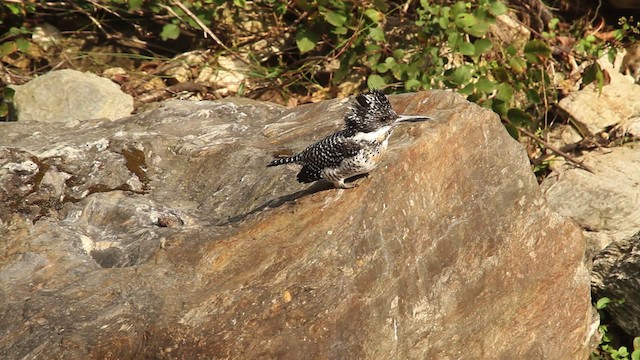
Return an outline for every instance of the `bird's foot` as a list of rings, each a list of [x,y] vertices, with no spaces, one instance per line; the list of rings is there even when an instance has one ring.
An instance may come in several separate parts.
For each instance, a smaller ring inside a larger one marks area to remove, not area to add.
[[[356,183],[345,183],[344,180],[340,180],[333,183],[336,188],[347,189],[354,188],[358,186]]]

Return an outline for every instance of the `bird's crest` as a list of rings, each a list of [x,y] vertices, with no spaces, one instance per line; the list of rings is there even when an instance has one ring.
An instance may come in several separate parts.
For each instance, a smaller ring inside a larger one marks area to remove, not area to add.
[[[358,131],[367,132],[374,131],[380,127],[392,122],[399,116],[396,113],[392,108],[388,99],[384,93],[377,89],[373,89],[368,92],[358,94],[345,117],[345,121],[347,129]]]

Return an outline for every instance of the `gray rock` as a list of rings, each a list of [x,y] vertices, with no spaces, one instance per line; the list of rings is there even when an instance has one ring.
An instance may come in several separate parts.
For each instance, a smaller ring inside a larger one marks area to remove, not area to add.
[[[628,238],[637,232],[640,227],[640,199],[638,195],[638,184],[640,184],[640,150],[629,147],[608,148],[606,153],[590,153],[584,162],[598,171],[594,174],[568,165],[554,168],[556,172],[543,181],[541,185],[551,208],[561,214],[574,220],[584,228],[587,241],[588,257],[591,258],[610,243]]]
[[[640,271],[640,231],[633,236],[610,244],[593,259],[592,285],[595,298],[607,297],[612,300],[605,309],[616,324],[628,334],[635,336],[640,336],[640,299],[640,283],[637,278]]]
[[[609,127],[627,122],[632,118],[637,117],[640,112],[640,85],[635,84],[633,77],[621,74],[618,69],[602,58],[599,63],[608,73],[611,79],[610,84],[603,86],[601,93],[593,84],[571,94],[560,101],[558,105],[570,115],[586,134],[593,135],[603,131]]]
[[[0,221],[3,245],[0,249],[0,351],[10,358],[74,358],[137,359],[141,358],[236,359],[284,358],[307,359],[443,359],[468,358],[586,359],[589,340],[596,326],[591,319],[588,272],[583,263],[584,243],[579,228],[550,210],[543,199],[523,148],[507,134],[496,115],[447,92],[424,92],[390,99],[400,113],[436,115],[434,122],[401,128],[394,135],[385,162],[355,189],[337,190],[320,183],[309,185],[295,183],[295,167],[264,168],[274,153],[297,150],[337,128],[346,109],[346,101],[329,101],[289,109],[242,99],[193,103],[172,101],[155,110],[116,121],[89,120],[77,126],[27,122],[8,123],[0,134],[2,147]]]
[[[84,73],[74,70],[67,69],[52,72],[34,79],[21,86],[12,86],[15,90],[14,101],[19,121],[25,121],[34,120],[46,122],[71,122],[102,118],[114,120],[129,116],[133,110],[133,98],[129,95],[122,92],[118,85],[109,80],[90,73]]]

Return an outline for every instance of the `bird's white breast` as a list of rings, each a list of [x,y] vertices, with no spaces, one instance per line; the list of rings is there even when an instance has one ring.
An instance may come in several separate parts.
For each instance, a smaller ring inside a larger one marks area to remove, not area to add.
[[[385,126],[372,132],[359,132],[354,135],[353,139],[357,141],[361,141],[372,142],[380,143],[384,141],[388,138],[390,134],[391,126]]]

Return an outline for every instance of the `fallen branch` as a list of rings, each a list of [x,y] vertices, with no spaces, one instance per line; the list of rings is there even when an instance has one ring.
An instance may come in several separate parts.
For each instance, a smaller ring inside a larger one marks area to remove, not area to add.
[[[208,87],[205,85],[192,82],[186,82],[184,83],[180,83],[167,87],[168,88],[159,89],[150,93],[139,96],[136,101],[138,104],[142,104],[146,103],[155,102],[168,98],[177,93],[185,91],[195,92],[204,94],[208,92]],[[214,97],[216,94],[214,91]]]
[[[546,141],[537,136],[528,130],[522,128],[518,128],[518,130],[527,136],[546,147],[546,148],[559,155],[563,157],[568,161],[581,168],[594,174],[595,174],[595,170],[591,166],[584,164],[584,161],[579,161],[574,157],[552,145]]]
[[[194,13],[178,0],[172,0],[173,5],[174,4],[182,10],[193,20],[201,27],[205,34],[209,36],[220,46],[225,50],[238,59],[251,67],[251,63],[234,50],[228,47],[207,27]]]

